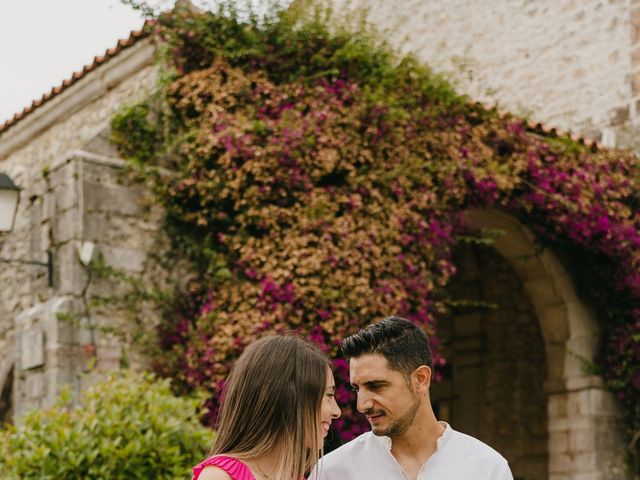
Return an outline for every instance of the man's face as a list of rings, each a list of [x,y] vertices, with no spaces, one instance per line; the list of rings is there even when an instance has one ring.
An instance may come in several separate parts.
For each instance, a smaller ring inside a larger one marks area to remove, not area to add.
[[[375,435],[394,437],[404,434],[413,423],[419,408],[424,399],[413,390],[411,378],[405,376],[400,372],[391,368],[385,357],[379,354],[366,354],[350,359],[350,382],[357,394],[357,409],[366,416]]]

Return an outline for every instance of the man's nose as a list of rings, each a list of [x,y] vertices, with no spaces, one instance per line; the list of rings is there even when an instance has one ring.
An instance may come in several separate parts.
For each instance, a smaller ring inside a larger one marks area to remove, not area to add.
[[[358,391],[357,396],[357,409],[361,414],[368,410],[372,408],[374,403],[372,397],[366,392]]]

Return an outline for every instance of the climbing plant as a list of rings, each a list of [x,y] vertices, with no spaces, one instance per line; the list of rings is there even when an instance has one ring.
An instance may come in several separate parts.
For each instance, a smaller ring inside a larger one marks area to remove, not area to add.
[[[411,57],[398,57],[367,28],[347,29],[332,20],[329,8],[303,12],[295,7],[254,16],[224,5],[216,12],[194,12],[180,8],[157,17],[150,26],[164,53],[161,92],[146,103],[121,111],[113,120],[114,138],[122,153],[149,184],[166,212],[166,230],[172,240],[172,256],[190,260],[196,277],[176,289],[159,328],[158,369],[185,389],[205,386],[211,393],[209,421],[215,421],[218,389],[244,345],[268,331],[293,330],[309,336],[336,360],[339,403],[349,404],[354,395],[346,388],[347,366],[338,354],[342,338],[391,313],[406,316],[431,334],[437,368],[445,362],[438,352],[437,318],[447,311],[446,286],[456,270],[451,253],[457,242],[470,237],[461,212],[474,207],[491,207],[509,212],[534,231],[543,246],[565,252],[582,295],[594,305],[602,326],[602,344],[596,363],[606,383],[626,406],[631,437],[640,427],[640,192],[638,159],[628,152],[607,150],[529,128],[523,120],[480,106],[457,94],[447,82]],[[363,431],[362,422],[347,408],[337,425],[341,439],[349,439]]]

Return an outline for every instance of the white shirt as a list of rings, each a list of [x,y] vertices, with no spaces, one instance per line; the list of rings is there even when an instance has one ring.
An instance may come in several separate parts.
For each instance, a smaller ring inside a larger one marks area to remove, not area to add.
[[[445,428],[444,433],[438,438],[436,451],[423,465],[417,476],[417,480],[513,480],[507,461],[497,452],[487,445],[468,435],[453,430],[448,424],[441,422]],[[407,476],[391,453],[391,439],[368,432],[335,450],[322,458],[311,476],[312,480],[407,480]]]

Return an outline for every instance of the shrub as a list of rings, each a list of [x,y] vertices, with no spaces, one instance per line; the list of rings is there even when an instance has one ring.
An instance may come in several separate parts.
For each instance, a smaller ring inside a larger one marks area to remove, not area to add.
[[[0,471],[3,479],[151,479],[188,479],[190,467],[202,459],[212,441],[212,432],[199,423],[199,406],[202,400],[176,397],[171,393],[168,380],[158,381],[151,374],[111,374],[107,380],[84,391],[77,407],[71,407],[69,392],[63,393],[55,407],[47,410],[33,411],[25,416],[21,425],[0,432]]]

